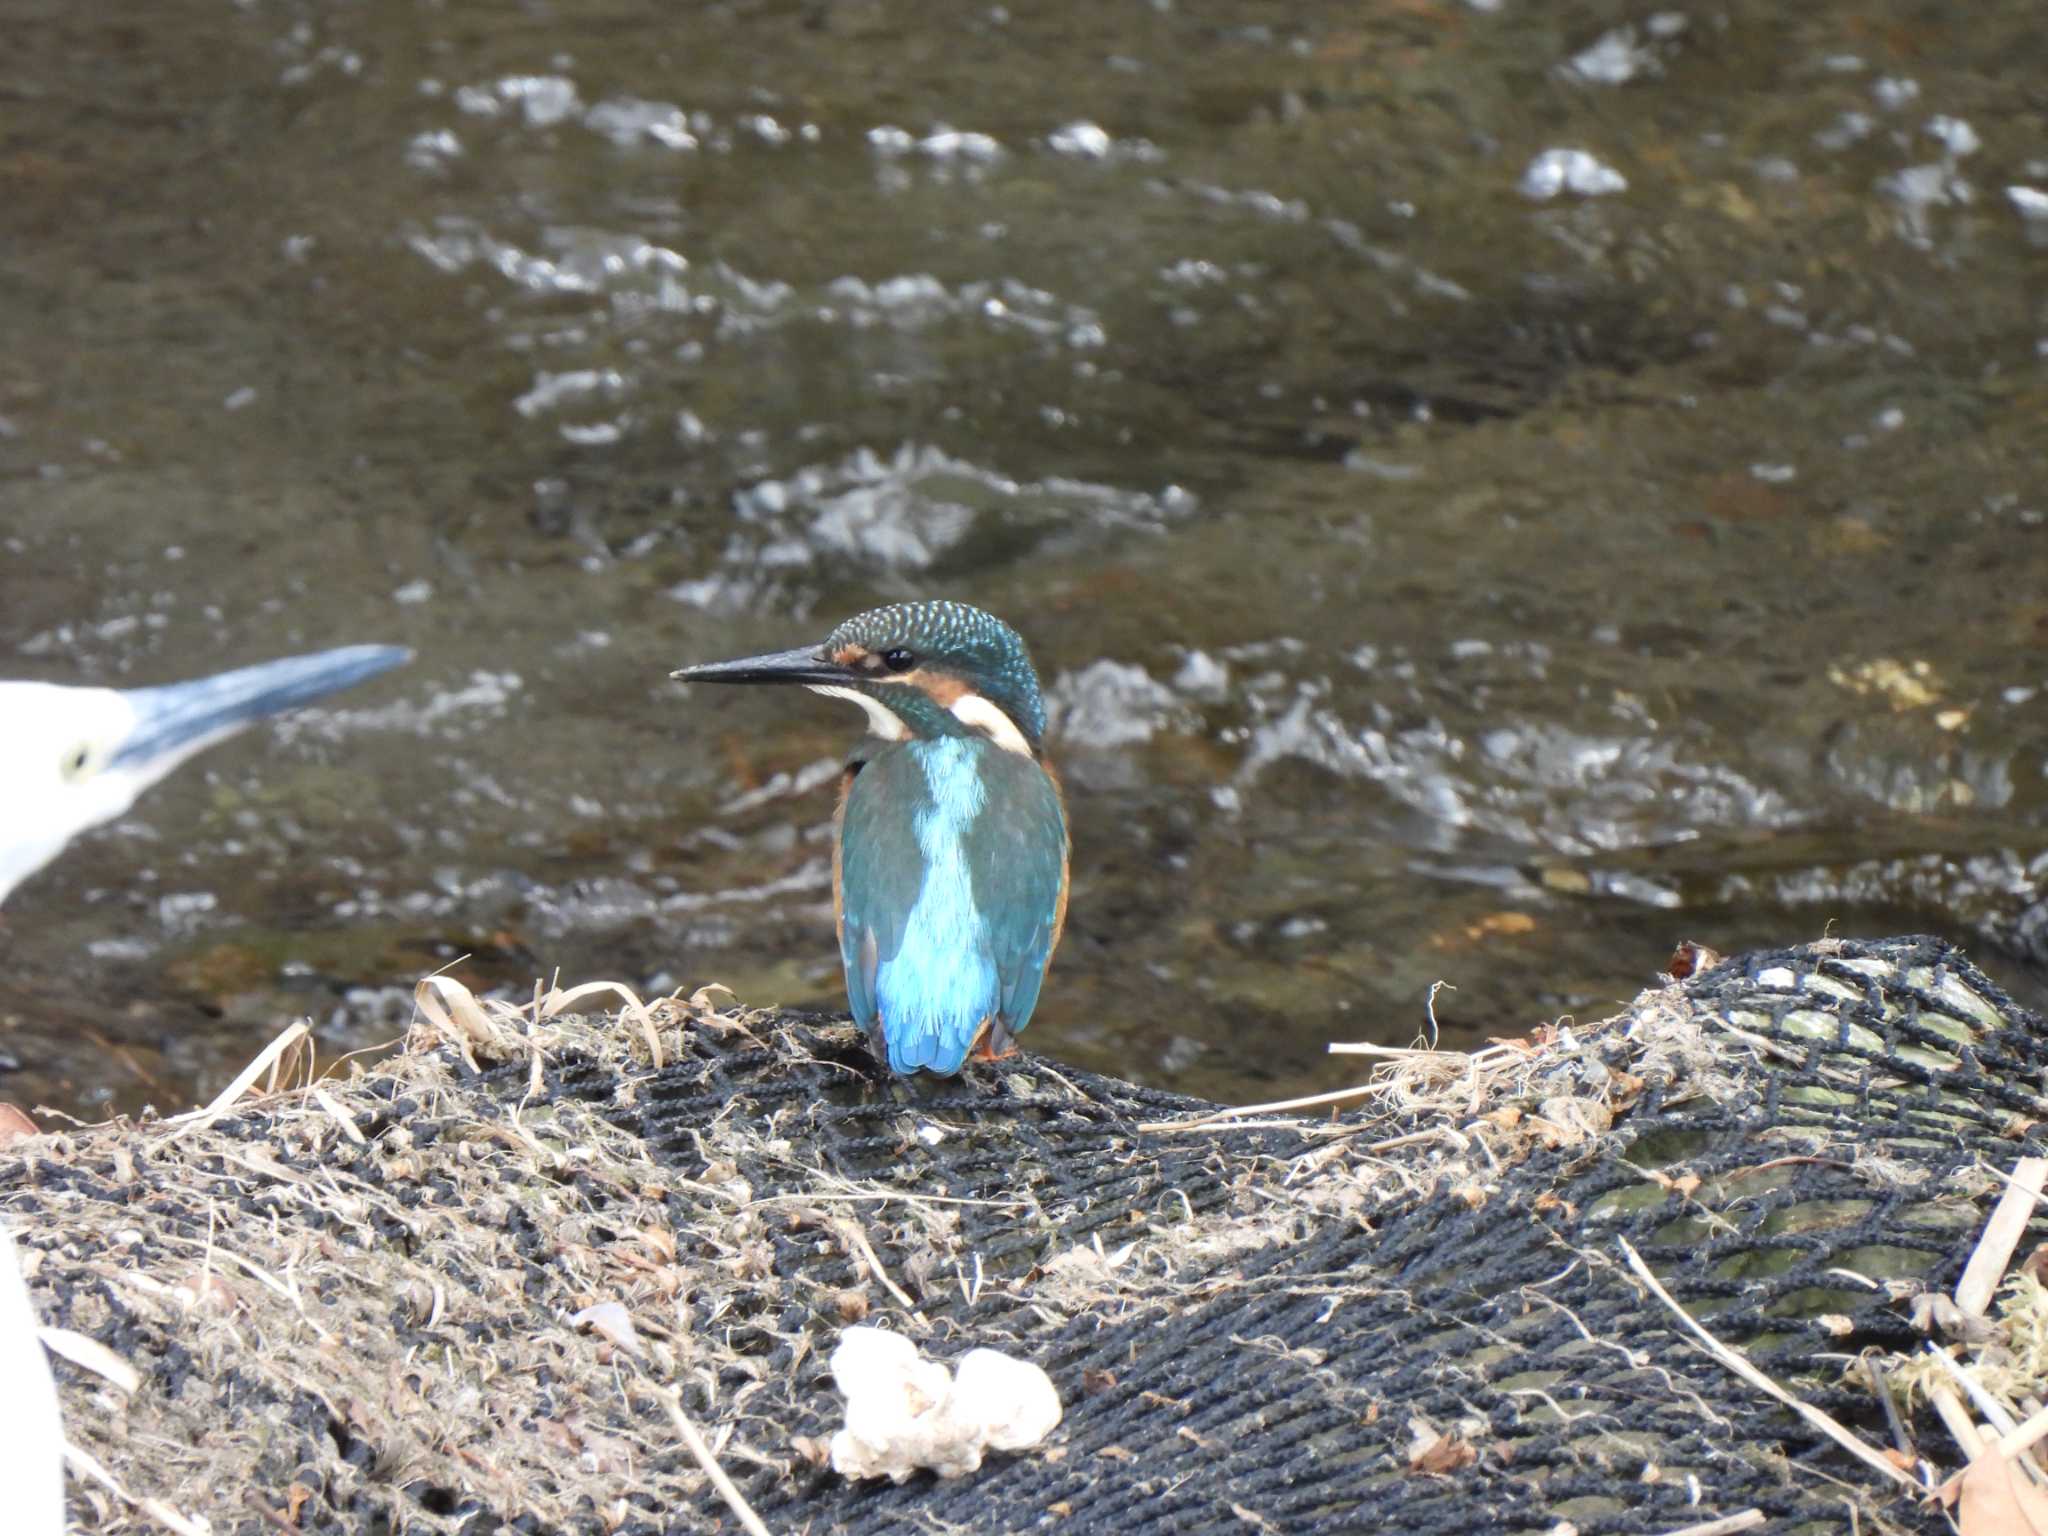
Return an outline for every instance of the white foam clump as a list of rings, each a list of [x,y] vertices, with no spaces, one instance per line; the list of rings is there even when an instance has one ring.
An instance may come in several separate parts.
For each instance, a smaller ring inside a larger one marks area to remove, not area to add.
[[[1583,150],[1554,148],[1545,150],[1533,158],[1518,184],[1520,194],[1534,201],[1548,201],[1566,191],[1586,198],[1609,195],[1627,190],[1628,182],[1620,172]]]
[[[943,1363],[924,1358],[914,1342],[881,1327],[849,1327],[830,1358],[835,1382],[847,1398],[845,1427],[833,1435],[829,1452],[834,1471],[853,1479],[887,1476],[899,1484],[926,1467],[943,1477],[958,1477],[978,1470],[986,1450],[1020,1451],[1039,1444],[1062,1419],[1062,1406],[1053,1382],[1039,1366],[987,1348],[974,1349],[960,1360],[957,1375]]]

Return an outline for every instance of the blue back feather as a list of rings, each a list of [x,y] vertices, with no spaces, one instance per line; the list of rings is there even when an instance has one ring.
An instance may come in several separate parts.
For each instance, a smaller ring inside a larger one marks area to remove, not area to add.
[[[879,1020],[894,1071],[957,1072],[985,1022],[999,1018],[1014,1035],[1031,1017],[1049,953],[1064,874],[1066,829],[1057,790],[1036,761],[969,736],[912,741],[875,754],[849,788],[841,834],[842,955],[852,1011],[865,1028]]]

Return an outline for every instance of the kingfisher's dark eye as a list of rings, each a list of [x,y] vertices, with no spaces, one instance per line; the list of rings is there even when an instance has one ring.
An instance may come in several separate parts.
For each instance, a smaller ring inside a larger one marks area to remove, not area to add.
[[[909,671],[917,665],[917,657],[910,651],[903,648],[894,648],[883,653],[882,660],[884,664],[890,671],[900,673]]]

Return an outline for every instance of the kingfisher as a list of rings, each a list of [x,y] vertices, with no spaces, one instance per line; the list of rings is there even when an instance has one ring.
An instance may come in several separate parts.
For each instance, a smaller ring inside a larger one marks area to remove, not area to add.
[[[265,717],[304,705],[406,662],[413,653],[401,646],[358,645],[277,660],[180,683],[123,690],[0,680],[0,887],[0,899],[51,859],[79,832],[126,812],[141,792],[195,753]]]
[[[881,607],[844,621],[816,646],[685,668],[671,675],[686,682],[794,684],[860,706],[868,728],[842,773],[835,822],[833,878],[835,920],[851,1012],[892,1072],[956,1074],[970,1054],[988,1062],[1009,1055],[1032,1014],[1066,917],[1070,847],[1062,789],[1042,750],[1047,718],[1037,677],[1022,637],[1001,619],[962,602],[926,601]]]

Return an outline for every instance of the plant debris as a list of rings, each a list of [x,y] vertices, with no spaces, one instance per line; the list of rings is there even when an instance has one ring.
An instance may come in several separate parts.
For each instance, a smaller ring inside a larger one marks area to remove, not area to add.
[[[1990,1220],[2048,1121],[2048,1030],[1938,940],[1829,943],[1741,958],[1647,991],[1611,1020],[1555,1021],[1474,1052],[1381,1051],[1352,1099],[1225,1110],[1023,1056],[946,1081],[886,1077],[844,1022],[741,1008],[717,992],[644,1000],[616,987],[547,988],[517,1005],[434,980],[398,1056],[316,1078],[306,1037],[280,1035],[233,1092],[191,1116],[42,1132],[0,1152],[0,1198],[40,1320],[92,1344],[53,1360],[74,1455],[70,1521],[91,1535],[287,1527],[306,1536],[466,1536],[507,1527],[617,1535],[1027,1529],[1063,1508],[1079,1528],[1144,1518],[1190,1532],[1345,1525],[1416,1533],[1590,1528],[1652,1536],[1684,1530],[1938,1531],[1931,1491],[1992,1445],[2029,1480],[2047,1326],[2037,1276],[2010,1263],[2047,1237],[2029,1196]],[[931,1370],[926,1411],[956,1395],[985,1350],[1044,1371],[1058,1416],[1032,1448],[948,1481],[894,1463],[857,1482],[831,1470],[845,1399],[833,1384],[834,1351],[871,1326]],[[1963,1249],[1993,1224],[2009,1246],[1966,1267]],[[1945,1333],[1901,1348],[1917,1316]],[[1785,1394],[1765,1400],[1731,1354]]]

